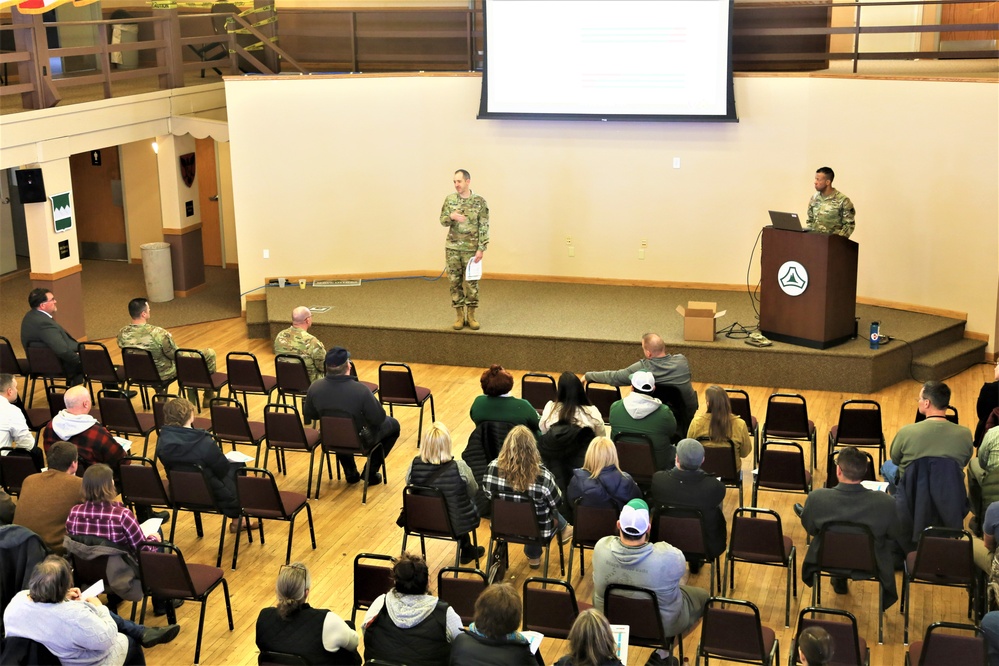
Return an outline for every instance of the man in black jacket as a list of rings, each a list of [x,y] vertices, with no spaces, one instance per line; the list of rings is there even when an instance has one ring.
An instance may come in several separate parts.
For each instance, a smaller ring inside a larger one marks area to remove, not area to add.
[[[368,388],[358,382],[356,377],[350,375],[350,356],[348,350],[341,347],[334,347],[326,354],[325,365],[326,376],[312,383],[305,398],[303,415],[306,420],[317,420],[324,416],[341,416],[347,413],[353,417],[358,428],[367,427],[372,434],[370,445],[381,444],[380,448],[372,448],[368,454],[368,465],[373,466],[368,485],[379,485],[383,479],[377,471],[401,434],[399,422],[386,414],[382,406]],[[347,483],[356,483],[362,478],[351,455],[337,455],[338,461],[345,472]],[[362,444],[367,447],[370,442],[364,442],[362,437]]]

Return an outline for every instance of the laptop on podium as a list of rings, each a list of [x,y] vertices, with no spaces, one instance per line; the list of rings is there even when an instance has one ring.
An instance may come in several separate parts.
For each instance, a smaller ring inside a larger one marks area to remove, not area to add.
[[[802,225],[798,215],[793,213],[774,211],[768,211],[774,228],[790,231],[802,232],[807,231]]]

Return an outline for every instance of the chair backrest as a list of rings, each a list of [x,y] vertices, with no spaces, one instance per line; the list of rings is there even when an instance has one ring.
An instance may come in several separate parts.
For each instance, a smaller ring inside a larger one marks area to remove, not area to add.
[[[952,666],[956,664],[984,664],[986,657],[986,648],[984,639],[979,634],[979,629],[973,625],[944,622],[932,623],[927,629],[919,659],[918,666]],[[972,633],[971,637],[967,635],[944,634],[942,629],[954,629]]]
[[[840,444],[863,445],[879,445],[884,439],[880,404],[873,400],[848,400],[841,405],[836,437],[836,443]]]
[[[124,458],[118,469],[120,480],[120,487],[123,503],[128,505],[171,506],[170,499],[162,480],[156,461],[140,456],[130,456]]]
[[[873,577],[878,576],[878,567],[875,550],[875,541],[869,526],[845,521],[831,521],[823,526],[819,536],[820,541],[817,557],[817,567],[823,571],[863,573]]]
[[[655,647],[664,647],[668,638],[664,634],[657,596],[653,590],[623,584],[609,584],[604,591],[604,613],[611,624],[626,624],[630,626],[629,645]]]
[[[353,575],[353,611],[367,609],[377,597],[388,592],[393,586],[392,579],[393,557],[388,555],[371,553],[360,553],[354,558]],[[379,561],[383,564],[374,564]]]
[[[298,394],[305,394],[310,386],[309,375],[304,360],[299,356],[292,354],[277,354],[275,358],[275,371],[278,387],[283,393]]]
[[[610,408],[613,403],[621,399],[621,393],[619,387],[591,382],[587,382],[585,386],[585,394],[593,406],[597,407],[605,423],[609,423],[610,415]]]
[[[88,559],[71,554],[71,561],[73,576],[73,583],[81,589],[85,589],[98,581],[104,581],[107,585],[107,573],[106,571],[109,555],[98,556],[88,560]]]
[[[408,485],[404,488],[403,497],[403,506],[406,517],[404,529],[407,534],[412,533],[445,538],[457,538],[452,527],[445,498],[441,490],[433,487],[414,485]]]
[[[945,418],[949,421],[955,424],[959,424],[959,417],[957,408],[949,404],[946,408],[946,413]],[[925,420],[926,416],[917,410],[914,422],[918,423]]]
[[[212,426],[212,431],[219,440],[242,442],[253,442],[253,435],[245,412],[241,403],[231,398],[216,397],[210,400],[209,407]]]
[[[232,351],[226,355],[226,365],[229,387],[233,392],[258,393],[267,393],[266,388],[259,364],[254,354],[247,352]]]
[[[762,508],[738,507],[733,514],[729,552],[730,558],[761,563],[786,563],[787,559],[785,552],[781,517],[776,511]]]
[[[25,349],[32,376],[47,377],[51,378],[62,377],[66,374],[59,359],[51,348],[38,344],[34,344]]]
[[[697,509],[684,507],[661,507],[655,510],[655,517],[653,521],[653,542],[664,541],[679,549],[687,556],[696,555],[709,557],[703,515],[701,511]]]
[[[236,489],[240,507],[249,514],[256,516],[286,518],[287,515],[277,483],[272,473],[266,469],[251,467],[243,467],[236,470]]]
[[[343,411],[340,415],[327,414],[320,418],[320,428],[323,450],[348,455],[365,453],[365,449],[358,433],[359,431],[353,415]]]
[[[60,666],[60,660],[54,655],[41,643],[27,638],[9,636],[3,640],[2,652],[0,650],[0,663],[4,666]]]
[[[631,475],[636,482],[641,485],[647,485],[651,483],[652,477],[657,470],[653,445],[651,438],[647,435],[640,433],[619,432],[614,438],[619,460],[619,466],[621,470]]]
[[[486,574],[480,570],[462,567],[444,567],[439,571],[437,591],[439,598],[447,602],[461,618],[464,625],[468,625],[474,620],[474,605],[479,595],[488,585],[488,579]]]
[[[163,382],[152,356],[148,350],[135,347],[126,347],[121,349],[123,363],[126,376],[130,382],[145,385],[158,384]]]
[[[764,427],[765,436],[772,437],[806,439],[810,436],[807,411],[807,405],[804,397],[799,394],[790,394],[774,393],[768,398],[766,419]]]
[[[408,364],[393,362],[387,362],[380,365],[378,371],[379,397],[383,403],[414,404],[418,401],[412,372]]]
[[[174,504],[183,509],[210,512],[218,512],[215,501],[206,478],[204,470],[200,465],[184,465],[166,469],[166,473],[170,488],[170,495]]]
[[[262,650],[258,655],[257,662],[258,666],[310,666],[310,662],[305,657],[295,654]]]
[[[536,631],[548,637],[566,639],[579,613],[579,609],[574,590],[568,582],[557,579],[533,577],[526,579],[523,586],[523,629],[529,631]]]
[[[745,422],[749,432],[753,433],[753,420],[748,392],[742,389],[733,389],[728,388],[724,389],[728,396],[731,404],[732,413],[741,418]]]
[[[66,407],[64,395],[68,387],[64,385],[57,384],[53,384],[46,387],[45,393],[50,412],[53,417]]]
[[[295,406],[278,403],[270,403],[264,407],[264,420],[266,436],[270,446],[289,448],[308,448],[308,442],[302,420]]]
[[[182,553],[176,546],[168,542],[154,542],[159,550],[153,551],[140,548],[137,552],[143,589],[146,595],[170,598],[197,597],[196,590]]]
[[[575,502],[575,519],[573,535],[573,543],[588,548],[593,548],[598,540],[606,536],[616,535],[616,524],[619,512],[616,508],[608,507],[589,507],[581,504],[582,497]]]
[[[828,666],[855,666],[864,663],[866,656],[862,654],[860,637],[856,617],[851,613],[845,610],[817,607],[807,607],[800,611],[792,649],[794,656],[797,657],[797,645],[802,631],[810,627],[818,627],[824,629],[831,636],[836,649]],[[844,619],[836,620],[817,617],[821,615],[832,616]]]
[[[769,659],[764,642],[759,610],[752,602],[721,597],[711,597],[706,604],[702,621],[700,649],[702,654],[708,654],[767,663]],[[730,606],[738,606],[748,610],[737,610]]]
[[[1,447],[0,452],[0,484],[9,495],[15,496],[19,495],[24,479],[41,471],[36,465],[33,459],[26,449],[20,449],[12,447]]]
[[[88,382],[93,381],[104,383],[112,383],[118,381],[117,373],[109,353],[105,345],[99,342],[86,341],[78,343],[78,351],[80,358],[83,375]]]
[[[656,384],[654,389],[653,396],[669,407],[677,422],[678,428],[682,425],[689,425],[690,417],[687,413],[686,405],[683,398],[683,395],[678,386],[666,384]],[[685,433],[687,429],[683,428],[680,431]]]
[[[174,358],[178,383],[184,387],[213,388],[212,377],[209,371],[206,359],[200,350],[183,348],[177,350]]]
[[[154,393],[151,397],[151,406],[155,425],[157,432],[164,426],[164,407],[166,403],[178,397],[178,395],[162,393]]]
[[[27,368],[24,368],[17,358],[10,342],[6,337],[0,335],[0,373],[18,375],[28,375]]]
[[[805,491],[808,487],[805,465],[804,452],[800,444],[789,442],[764,442],[761,448],[759,465],[757,475],[757,484],[762,487],[785,490],[800,490]]]
[[[551,375],[543,373],[526,373],[521,379],[521,398],[526,400],[540,413],[549,401],[557,401],[557,387],[556,380]]]
[[[910,579],[916,579],[942,585],[971,585],[978,573],[974,563],[972,535],[967,531],[942,527],[926,527],[920,535],[913,567],[909,573]]]
[[[132,402],[120,391],[103,389],[98,392],[98,406],[104,426],[110,431],[137,433],[143,432]]]
[[[739,466],[737,462],[736,446],[731,439],[727,439],[724,445],[714,444],[709,445],[710,437],[705,436],[697,439],[703,444],[704,458],[700,469],[719,478],[725,484],[739,483]]]
[[[533,501],[525,496],[522,501],[516,501],[502,497],[494,496],[492,500],[492,511],[491,528],[493,537],[514,543],[536,542],[541,540],[541,532]]]

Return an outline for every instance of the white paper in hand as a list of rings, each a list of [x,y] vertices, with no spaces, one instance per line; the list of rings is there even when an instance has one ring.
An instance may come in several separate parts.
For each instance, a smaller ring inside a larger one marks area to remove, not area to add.
[[[468,281],[475,281],[481,279],[483,271],[482,265],[483,263],[481,258],[479,262],[475,262],[474,259],[470,259],[466,266],[465,275],[465,279]]]
[[[120,437],[114,436],[113,439],[122,446],[122,447],[126,452],[130,452],[132,445],[131,441]]]
[[[529,640],[530,645],[529,645],[531,652],[536,654],[539,647],[544,638],[544,635],[535,631],[522,631],[521,634]]]
[[[99,580],[82,592],[81,591],[80,599],[96,598],[103,593],[105,589],[103,580]]]
[[[158,535],[158,532],[164,520],[160,518],[150,518],[140,524],[140,528],[145,536]]]

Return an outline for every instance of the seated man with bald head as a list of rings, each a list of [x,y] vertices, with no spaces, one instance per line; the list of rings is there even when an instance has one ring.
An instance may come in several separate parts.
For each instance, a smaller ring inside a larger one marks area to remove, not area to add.
[[[312,323],[311,311],[306,306],[300,306],[293,309],[292,320],[292,325],[278,334],[274,342],[274,354],[290,354],[298,356],[303,359],[309,375],[310,382],[314,382],[325,375],[325,366],[326,350],[322,342],[308,331]]]
[[[67,441],[76,445],[81,465],[84,469],[95,463],[105,463],[116,471],[122,458],[128,455],[122,446],[90,413],[92,406],[90,395],[86,387],[81,385],[69,388],[64,395],[66,408],[60,411],[45,428],[43,432],[43,447],[47,453],[56,441]]]

